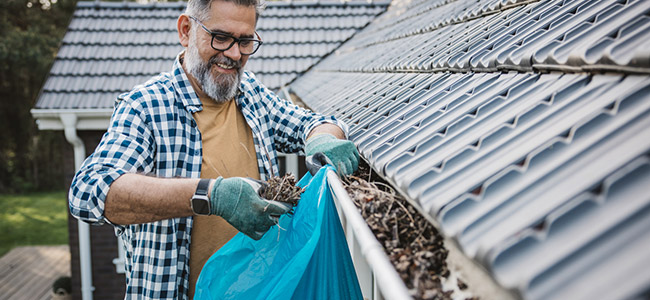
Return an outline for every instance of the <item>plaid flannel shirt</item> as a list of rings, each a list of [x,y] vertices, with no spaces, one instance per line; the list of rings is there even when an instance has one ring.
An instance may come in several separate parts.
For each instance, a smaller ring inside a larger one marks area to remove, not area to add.
[[[100,224],[108,222],[104,215],[105,199],[112,182],[125,173],[151,174],[160,177],[176,177],[199,178],[201,173],[202,149],[201,135],[191,113],[202,110],[202,106],[181,65],[179,54],[174,63],[172,73],[162,73],[119,97],[108,129],[93,154],[87,158],[73,180],[69,193],[69,204],[72,215],[85,222]],[[189,266],[190,236],[193,217],[169,219],[151,223],[123,226],[115,225],[116,233],[124,242],[126,253],[126,299],[187,299]],[[262,179],[268,178],[268,174],[278,175],[276,151],[294,153],[302,151],[307,134],[316,126],[326,122],[336,124],[347,133],[347,126],[331,117],[325,117],[300,108],[278,97],[258,81],[252,73],[244,71],[236,101],[253,133],[258,166]]]

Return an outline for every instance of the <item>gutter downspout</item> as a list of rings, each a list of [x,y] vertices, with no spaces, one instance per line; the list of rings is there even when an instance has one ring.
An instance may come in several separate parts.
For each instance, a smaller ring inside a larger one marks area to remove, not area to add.
[[[81,291],[83,300],[93,300],[93,295],[94,287],[92,283],[91,253],[90,234],[89,224],[82,221],[78,220],[79,249],[81,276]],[[77,134],[76,126],[78,118],[74,113],[63,113],[59,115],[64,127],[64,133],[67,141],[73,146],[74,154],[75,170],[79,170],[85,158],[85,147],[83,142]]]

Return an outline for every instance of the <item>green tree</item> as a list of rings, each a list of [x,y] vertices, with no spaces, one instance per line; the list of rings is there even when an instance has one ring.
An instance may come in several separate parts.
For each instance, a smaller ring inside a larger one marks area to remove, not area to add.
[[[0,5],[0,192],[18,192],[33,188],[50,188],[58,183],[59,188],[62,183],[61,152],[62,134],[50,132],[38,132],[30,112],[52,64],[75,7],[77,0],[1,0]]]
[[[66,143],[61,132],[38,131],[30,112],[46,79],[76,6],[77,0],[0,0],[0,193],[63,188],[63,164],[62,149]],[[167,2],[167,0],[138,0],[139,3],[154,2]],[[102,0],[112,2],[121,2],[125,0]]]

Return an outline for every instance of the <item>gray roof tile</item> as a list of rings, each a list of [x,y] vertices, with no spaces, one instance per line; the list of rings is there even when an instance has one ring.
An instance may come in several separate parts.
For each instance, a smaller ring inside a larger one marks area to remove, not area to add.
[[[570,268],[575,262],[558,261],[541,264],[539,256],[551,249],[560,257],[567,257],[575,253],[567,246],[561,249],[548,243],[568,243],[565,237],[557,242],[538,240],[539,248],[530,248],[531,256],[512,257],[514,251],[523,251],[512,244],[520,232],[537,226],[582,193],[589,193],[627,164],[637,159],[647,159],[650,115],[649,76],[623,76],[559,74],[503,74],[497,73],[469,74],[452,74],[336,73],[314,72],[301,77],[292,87],[314,110],[335,114],[352,125],[350,136],[377,170],[439,220],[445,233],[457,239],[467,255],[485,264],[506,288],[520,288],[520,293],[527,294],[529,284],[547,268]],[[627,195],[649,209],[639,220],[650,217],[650,198],[628,189]],[[597,234],[583,243],[605,239]],[[531,270],[531,263],[535,263],[537,269]],[[531,233],[536,235],[539,230],[531,229]],[[524,277],[521,272],[532,272]],[[555,292],[551,287],[545,293]],[[612,279],[622,275],[604,277]]]
[[[486,267],[498,283],[528,299],[625,299],[644,295],[650,287],[650,259],[649,244],[650,198],[645,191],[650,181],[650,70],[648,1],[464,1],[425,0],[419,1],[395,1],[390,9],[292,84],[291,88],[311,109],[338,117],[351,124],[350,137],[377,172],[437,220],[444,234],[456,240],[464,253]]]
[[[185,2],[156,3],[144,5],[126,2],[83,2],[79,2],[50,73],[35,107],[44,109],[61,108],[110,108],[117,94],[128,90],[152,76],[168,70],[177,54],[182,50],[177,38],[176,27],[177,16],[185,10]],[[257,77],[271,89],[277,89],[291,81],[337,47],[388,7],[389,1],[370,3],[361,0],[346,3],[334,2],[297,2],[291,3],[269,2],[258,23],[258,30],[265,43],[257,54],[252,57],[247,68],[256,73]],[[110,99],[90,99],[87,97],[106,97]]]
[[[411,70],[415,68],[423,70],[468,70],[487,71],[499,69],[528,70],[537,69],[554,70],[559,68],[572,71],[589,70],[623,70],[634,73],[647,73],[650,68],[650,63],[647,43],[649,34],[647,16],[650,7],[647,1],[633,1],[628,4],[614,4],[608,1],[581,1],[565,2],[545,1],[519,4],[498,14],[487,10],[479,18],[466,16],[464,10],[469,2],[461,1],[436,7],[426,12],[413,12],[419,16],[415,21],[389,22],[384,25],[370,25],[352,41],[341,47],[340,52],[346,54],[330,58],[338,60],[348,59],[351,63],[347,65],[354,70]],[[401,65],[396,59],[388,63],[383,62],[383,57],[400,57],[410,63]],[[359,61],[357,51],[367,51],[373,54]],[[413,60],[404,57],[408,56],[421,58]],[[378,19],[386,18],[389,12]],[[441,18],[452,20],[448,22]]]

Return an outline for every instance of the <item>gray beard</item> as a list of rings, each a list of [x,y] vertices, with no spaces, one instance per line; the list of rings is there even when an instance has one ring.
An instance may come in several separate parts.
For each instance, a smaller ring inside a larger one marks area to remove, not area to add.
[[[237,92],[240,83],[243,70],[239,61],[234,61],[230,59],[222,54],[218,54],[210,58],[209,62],[203,62],[199,55],[197,47],[190,41],[184,57],[186,69],[198,82],[206,95],[218,103],[223,103],[233,99]],[[236,67],[238,71],[234,74],[223,74],[219,73],[215,75],[210,69],[218,63]]]

